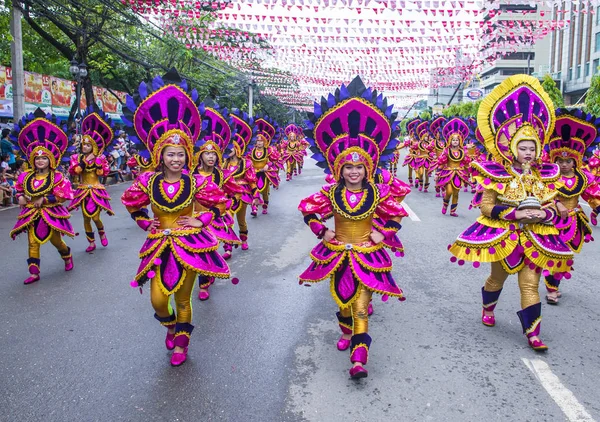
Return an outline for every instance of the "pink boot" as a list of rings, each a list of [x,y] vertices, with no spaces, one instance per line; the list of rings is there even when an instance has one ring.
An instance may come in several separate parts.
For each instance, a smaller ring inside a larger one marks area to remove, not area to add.
[[[68,250],[65,254],[61,253],[61,258],[64,260],[65,264],[65,271],[70,271],[72,270],[74,266],[70,248],[68,248]]]

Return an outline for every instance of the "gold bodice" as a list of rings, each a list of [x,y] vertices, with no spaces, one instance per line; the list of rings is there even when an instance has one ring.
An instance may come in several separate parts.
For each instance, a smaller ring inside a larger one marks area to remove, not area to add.
[[[557,199],[557,200],[565,206],[568,210],[572,210],[579,206],[579,196],[569,197],[564,197],[558,194]]]
[[[549,202],[557,195],[557,191],[548,187],[535,172],[532,172],[520,174],[515,174],[513,179],[508,183],[504,192],[497,197],[499,201],[508,205],[517,206],[528,197],[532,196],[538,199],[541,204],[543,205]]]
[[[173,212],[167,212],[157,207],[152,204],[152,211],[154,215],[160,222],[160,230],[170,229],[181,228],[181,226],[177,224],[177,219],[182,216],[192,216],[194,209],[194,205],[193,203],[180,210]]]
[[[336,234],[335,239],[343,243],[357,244],[368,241],[370,240],[370,236],[373,226],[372,227],[373,213],[369,214],[366,218],[359,220],[352,220],[344,217],[338,213],[334,213],[335,232]]]
[[[263,152],[261,156],[259,158],[255,153],[259,150],[255,148],[250,155],[255,170],[262,170],[266,165],[268,161],[268,152],[267,148],[263,148]]]
[[[96,172],[96,168],[89,169],[88,171],[87,167],[80,175],[80,184],[85,185],[90,185],[94,186],[96,185],[100,185],[99,178],[99,177]]]

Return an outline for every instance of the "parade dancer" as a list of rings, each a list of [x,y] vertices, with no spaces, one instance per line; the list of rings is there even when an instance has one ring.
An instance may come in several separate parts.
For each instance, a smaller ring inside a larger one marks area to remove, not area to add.
[[[413,164],[416,174],[415,186],[416,186],[418,190],[427,193],[430,184],[429,180],[431,169],[435,157],[433,141],[431,143],[431,135],[429,131],[429,121],[422,121],[417,127],[415,131],[418,138],[418,146],[416,152],[416,157]]]
[[[123,119],[130,124],[131,139],[136,143],[142,142],[151,154],[152,162],[157,172],[143,172],[123,194],[122,201],[139,227],[149,233],[140,253],[141,262],[136,275],[131,284],[135,287],[142,286],[150,280],[150,296],[156,319],[167,328],[165,343],[168,350],[173,350],[171,365],[178,366],[185,362],[190,338],[193,330],[191,296],[197,276],[227,278],[230,273],[227,264],[218,252],[218,241],[208,228],[213,218],[220,216],[228,201],[223,191],[216,185],[199,175],[192,175],[184,170],[192,158],[194,144],[201,134],[202,124],[197,91],[188,92],[186,81],[182,81],[174,69],[162,78],[158,77],[148,84],[142,82],[133,98],[128,96]],[[198,215],[193,215],[196,201],[208,210]],[[174,296],[176,312],[171,308],[170,297]],[[148,214],[147,205],[151,206],[153,217]]]
[[[114,132],[109,118],[101,111],[96,111],[89,109],[84,115],[81,122],[81,133],[80,154],[71,155],[69,172],[74,180],[78,180],[73,199],[68,207],[69,212],[81,207],[82,211],[85,234],[90,246],[86,248],[86,253],[92,253],[96,248],[94,231],[92,227],[92,220],[95,225],[103,247],[108,246],[108,241],[100,215],[103,210],[110,216],[114,215],[110,202],[110,197],[105,188],[100,182],[100,177],[106,177],[110,172],[108,161],[104,155],[104,151],[114,139]]]
[[[198,143],[198,151],[196,155],[196,167],[194,173],[215,184],[222,189],[231,201],[239,200],[242,190],[234,180],[232,171],[223,169],[224,159],[230,154],[231,130],[227,119],[228,113],[226,109],[221,111],[216,103],[209,107],[204,107],[202,117],[205,125],[205,129],[202,135],[203,140]],[[229,208],[223,213],[213,219],[208,228],[219,241],[223,242],[225,252],[222,257],[226,260],[231,259],[231,251],[241,243],[233,228],[234,221]],[[198,296],[201,301],[209,299],[209,287],[214,281],[214,277],[208,277],[200,276],[199,281],[200,292]],[[195,212],[202,213],[209,211],[206,207],[197,202]]]
[[[304,158],[308,155],[307,150],[310,146],[310,145],[306,140],[303,133],[303,128],[299,127],[301,133],[298,136],[298,141],[300,145],[299,147],[300,151],[298,165],[298,175],[301,175],[302,173],[304,162]]]
[[[421,122],[419,118],[412,120],[407,123],[407,130],[409,137],[408,141],[404,143],[407,148],[407,154],[402,165],[403,167],[408,166],[408,177],[409,185],[413,187],[413,171],[415,168],[415,163],[417,155],[418,145],[418,141],[416,133],[416,129]]]
[[[280,156],[276,148],[270,145],[273,138],[276,133],[276,129],[275,124],[270,121],[264,116],[255,120],[254,124],[257,132],[255,145],[249,155],[257,176],[257,187],[262,196],[262,214],[267,214],[268,210],[270,190],[271,185],[277,189],[279,185],[279,165]],[[252,206],[251,215],[257,217],[257,211],[256,207]]]
[[[430,130],[432,134],[434,151],[435,155],[435,159],[438,160],[446,148],[446,142],[442,134],[442,129],[447,120],[444,116],[439,116],[434,118],[430,125]],[[442,197],[442,186],[438,183],[439,179],[439,168],[436,168],[435,186],[436,198]],[[435,160],[434,162],[433,165],[435,165]]]
[[[235,109],[231,116],[231,124],[234,131],[233,143],[234,147],[234,153],[227,158],[224,164],[224,168],[231,172],[236,183],[243,191],[241,196],[232,198],[232,204],[231,209],[236,215],[241,243],[241,249],[245,251],[249,249],[248,242],[248,227],[246,217],[248,204],[255,208],[260,204],[260,193],[257,187],[257,177],[251,161],[246,155],[252,140],[253,134],[253,121],[247,114]]]
[[[592,207],[592,213],[598,214],[600,210],[600,186],[592,174],[588,172],[584,165],[587,157],[598,143],[600,119],[585,113],[579,109],[568,110],[559,108],[556,112],[556,121],[555,128],[547,148],[549,162],[558,164],[560,169],[562,186],[558,187],[558,194],[556,198],[556,204],[560,217],[560,221],[556,226],[561,230],[560,237],[574,253],[580,253],[584,243],[593,240],[590,221],[580,204],[580,197]],[[559,289],[561,278],[548,274],[545,278],[547,293],[546,300],[548,304],[557,304],[561,295]],[[592,218],[593,224],[597,224],[596,218]]]
[[[450,216],[457,217],[457,208],[460,189],[463,184],[468,185],[470,176],[470,159],[465,154],[463,144],[468,137],[470,132],[469,126],[459,117],[454,117],[445,123],[442,130],[442,136],[448,146],[444,150],[438,159],[436,167],[438,172],[436,185],[440,190],[444,191],[442,212],[445,216],[451,199],[450,212]]]
[[[40,246],[49,241],[58,251],[65,264],[65,271],[73,270],[71,251],[62,238],[63,234],[74,238],[75,234],[69,220],[70,214],[62,203],[73,198],[73,194],[69,180],[62,174],[56,170],[68,146],[68,139],[64,128],[60,126],[60,122],[54,115],[47,115],[39,107],[34,113],[24,117],[15,124],[13,136],[26,159],[30,169],[21,173],[15,185],[17,193],[16,197],[21,208],[17,221],[9,235],[13,238],[24,232],[28,232],[28,257],[27,262],[30,276],[24,280],[24,285],[40,281]]]
[[[282,160],[286,166],[286,181],[290,181],[292,177],[297,175],[303,156],[304,151],[299,140],[303,134],[301,128],[293,124],[289,124],[285,129],[285,134],[287,138],[287,141],[283,143],[284,149]]]
[[[541,305],[538,291],[541,274],[552,274],[559,278],[571,271],[573,253],[559,237],[559,231],[556,227],[557,215],[553,202],[557,194],[555,184],[561,175],[557,165],[540,163],[539,158],[554,129],[555,117],[552,102],[536,78],[525,75],[516,75],[510,77],[494,89],[482,102],[478,112],[478,126],[485,141],[486,150],[496,159],[473,164],[477,171],[476,179],[485,189],[480,207],[481,215],[473,225],[463,232],[449,249],[454,256],[450,259],[462,266],[467,259],[477,268],[481,262],[491,262],[491,274],[482,288],[482,323],[487,326],[495,326],[494,310],[497,304],[505,281],[510,274],[517,274],[521,297],[521,310],[517,313],[530,347],[537,351],[544,351],[548,348],[539,337],[541,324]]]
[[[367,362],[371,338],[368,333],[368,306],[373,292],[383,294],[384,301],[390,296],[403,300],[403,293],[391,276],[392,262],[384,248],[384,241],[394,236],[400,228],[401,218],[407,215],[387,184],[375,184],[374,179],[378,164],[385,167],[385,158],[390,159],[397,141],[391,141],[397,133],[396,115],[377,92],[366,88],[358,76],[347,87],[343,85],[327,101],[323,99],[319,108],[309,115],[310,125],[307,133],[317,165],[333,176],[337,183],[324,186],[319,192],[302,200],[298,209],[303,213],[305,222],[321,241],[309,254],[314,262],[300,275],[300,283],[311,283],[329,279],[333,296],[339,308],[338,321],[343,334],[337,344],[339,350],[351,349],[350,359],[353,364],[349,374],[353,378],[366,377],[368,373],[364,366]],[[383,233],[373,228],[373,220],[375,214],[386,222]],[[334,227],[328,228],[323,221],[333,215]]]
[[[154,172],[152,165],[151,159],[146,157],[142,155],[138,151],[132,153],[130,157],[127,162],[127,166],[131,169],[132,176],[134,180],[142,173],[146,171]]]

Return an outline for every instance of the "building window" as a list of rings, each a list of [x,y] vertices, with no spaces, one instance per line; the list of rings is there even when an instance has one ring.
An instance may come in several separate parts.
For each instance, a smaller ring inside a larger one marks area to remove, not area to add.
[[[559,80],[562,79],[562,72],[558,72],[557,74],[557,78],[555,78]]]
[[[573,79],[573,68],[569,68],[568,73],[568,79],[569,81]]]
[[[588,77],[590,74],[590,62],[587,62],[585,65],[585,77]]]
[[[582,78],[581,77],[581,65],[577,65],[576,70],[576,79]]]
[[[595,52],[599,52],[600,50],[600,32],[597,32],[595,36]]]
[[[592,74],[595,75],[599,73],[598,67],[600,66],[600,59],[595,59],[593,62],[593,69]]]

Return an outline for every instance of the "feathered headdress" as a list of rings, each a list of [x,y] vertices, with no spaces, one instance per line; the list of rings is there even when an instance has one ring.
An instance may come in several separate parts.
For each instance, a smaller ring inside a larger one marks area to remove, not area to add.
[[[231,152],[231,148],[232,132],[229,123],[229,114],[226,108],[221,110],[217,104],[214,104],[210,107],[200,108],[204,110],[202,117],[204,124],[204,130],[202,134],[202,139],[197,143],[198,151],[196,157],[196,164],[200,164],[200,157],[203,152],[215,152],[218,158],[217,162],[218,166],[222,166],[224,160]]]
[[[387,99],[370,88],[366,88],[360,77],[356,77],[347,87],[343,85],[327,98],[321,98],[320,104],[314,103],[314,112],[309,114],[308,127],[304,132],[314,154],[313,157],[319,166],[339,180],[341,176],[341,170],[345,164],[365,165],[368,180],[372,180],[378,167],[385,167],[387,161],[392,158],[397,142],[398,126],[395,120],[398,113],[392,113],[393,106],[387,104]]]
[[[556,112],[556,119],[555,128],[551,136],[547,149],[549,154],[550,162],[555,162],[557,158],[572,158],[578,167],[583,166],[585,155],[591,155],[596,146],[600,142],[599,131],[600,119],[579,109],[568,110],[559,108]]]
[[[42,156],[48,157],[50,161],[50,168],[55,169],[59,165],[64,154],[68,147],[69,142],[66,133],[66,127],[62,127],[59,119],[55,116],[51,114],[46,114],[42,109],[36,108],[35,112],[23,117],[19,122],[15,124],[12,137],[17,143],[20,149],[26,157],[31,167],[35,169],[35,157]]]
[[[439,116],[434,118],[430,124],[429,129],[435,141],[435,148],[439,150],[443,149],[445,147],[444,142],[446,139],[442,133],[442,129],[447,122],[447,118],[443,116]]]
[[[416,129],[421,122],[421,118],[417,118],[410,120],[407,124],[407,132],[411,138],[417,140]]]
[[[149,151],[154,168],[161,163],[163,148],[170,146],[184,147],[187,154],[188,164],[193,157],[194,145],[199,137],[202,130],[202,120],[199,108],[200,102],[196,90],[189,91],[187,84],[179,75],[176,70],[172,68],[165,76],[154,78],[150,87],[143,81],[133,97],[127,96],[123,119],[130,131],[131,138],[134,143],[142,143]]]
[[[484,98],[479,108],[477,122],[487,150],[496,160],[512,162],[517,155],[517,145],[522,141],[529,140],[535,142],[537,147],[536,160],[540,157],[544,146],[548,141],[554,129],[555,117],[553,103],[536,78],[526,75],[514,75],[506,79]]]
[[[424,120],[426,121],[421,121],[415,129],[417,137],[419,141],[424,141],[426,136],[429,140],[432,140],[428,138],[431,136],[430,127],[430,123],[432,123],[428,120]]]
[[[444,125],[442,131],[442,136],[450,147],[451,140],[458,137],[459,141],[459,146],[462,147],[470,134],[470,129],[468,123],[459,117],[454,117],[447,121]]]
[[[234,133],[233,141],[236,155],[240,157],[244,156],[251,148],[249,148],[253,139],[253,132],[254,122],[252,118],[248,116],[248,114],[237,109],[234,109],[230,116],[231,118],[231,123]]]
[[[262,139],[264,142],[264,147],[267,148],[270,144],[274,137],[277,131],[277,124],[273,120],[266,116],[262,117],[258,117],[254,122],[254,126],[256,131],[256,139]]]
[[[286,137],[291,138],[289,137],[294,137],[295,139],[299,139],[303,137],[303,130],[301,127],[297,126],[294,124],[290,124],[285,128],[284,132]]]
[[[91,144],[93,154],[97,156],[102,154],[114,139],[114,133],[112,121],[102,110],[96,110],[92,107],[89,107],[85,112],[81,121],[82,144],[87,143]]]

